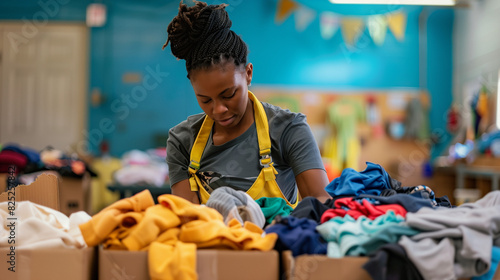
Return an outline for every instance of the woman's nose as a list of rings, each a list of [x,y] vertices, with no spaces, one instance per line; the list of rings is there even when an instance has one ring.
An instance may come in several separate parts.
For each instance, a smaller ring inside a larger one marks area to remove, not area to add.
[[[215,114],[221,114],[225,113],[228,109],[224,102],[220,101],[214,101],[214,105],[213,112]]]

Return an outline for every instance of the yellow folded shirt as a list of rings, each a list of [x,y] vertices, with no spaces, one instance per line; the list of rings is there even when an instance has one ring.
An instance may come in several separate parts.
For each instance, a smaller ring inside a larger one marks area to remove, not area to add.
[[[154,201],[149,190],[145,190],[131,197],[120,200],[107,207],[97,214],[92,217],[92,219],[85,223],[79,225],[82,235],[86,243],[90,247],[95,246],[102,242],[117,226],[122,225],[123,219],[127,219],[125,223],[130,221],[131,215],[124,215],[125,213],[132,212],[142,212],[154,204]]]
[[[179,226],[181,221],[177,215],[170,209],[161,205],[154,205],[146,210],[142,222],[138,224],[130,234],[122,241],[129,251],[135,251],[140,250],[156,240],[162,233],[171,228]]]
[[[198,248],[227,247],[234,249],[245,250],[256,250],[267,251],[273,249],[274,246],[277,239],[277,234],[273,233],[262,236],[263,231],[257,226],[249,222],[245,222],[245,226],[243,228],[237,219],[231,220],[227,226],[221,221],[216,220],[206,221],[192,221],[181,226],[181,231],[179,236],[179,240],[188,243],[195,243]]]
[[[172,210],[181,220],[181,224],[189,222],[193,220],[202,220],[207,221],[214,220],[223,220],[222,215],[216,210],[212,208],[201,205],[194,204],[187,200],[178,196],[173,195],[169,194],[165,194],[158,197],[158,202],[162,205]]]
[[[150,278],[153,280],[195,280],[199,278],[196,271],[196,244],[183,243],[172,238],[168,243],[152,242],[149,248],[148,262]]]

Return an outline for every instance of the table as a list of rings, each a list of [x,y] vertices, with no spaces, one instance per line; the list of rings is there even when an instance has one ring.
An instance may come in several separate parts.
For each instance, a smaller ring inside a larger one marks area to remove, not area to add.
[[[119,192],[120,196],[120,200],[127,197],[130,197],[144,190],[148,189],[151,193],[155,202],[158,204],[157,197],[163,194],[171,194],[171,190],[170,185],[164,185],[161,187],[142,185],[125,185],[113,184],[106,187],[111,191],[115,192]]]
[[[475,166],[460,165],[456,167],[457,180],[456,183],[456,189],[461,189],[465,188],[465,176],[471,176],[477,178],[486,178],[490,179],[492,183],[491,186],[492,191],[500,190],[499,189],[500,173],[500,169],[496,168]]]

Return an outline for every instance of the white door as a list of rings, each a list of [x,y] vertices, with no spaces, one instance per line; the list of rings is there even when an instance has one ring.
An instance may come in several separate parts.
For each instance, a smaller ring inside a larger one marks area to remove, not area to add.
[[[88,52],[87,44],[88,32],[85,25],[47,24],[43,26],[29,25],[25,23],[0,22],[0,143],[12,142],[38,150],[50,145],[65,152],[71,150],[83,141],[86,124],[87,107],[86,103]]]

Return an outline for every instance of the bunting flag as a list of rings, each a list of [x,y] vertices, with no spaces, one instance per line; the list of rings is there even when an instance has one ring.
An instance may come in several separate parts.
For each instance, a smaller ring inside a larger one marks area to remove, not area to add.
[[[340,19],[335,13],[331,12],[322,12],[320,16],[320,29],[321,35],[323,39],[327,40],[333,37],[337,31],[339,27],[340,23]]]
[[[308,26],[314,19],[316,16],[316,12],[313,10],[304,6],[300,5],[296,11],[294,15],[295,16],[295,20],[296,30],[300,32],[304,31]]]
[[[295,1],[291,0],[278,0],[278,5],[276,17],[275,19],[278,24],[280,24],[286,20],[291,14],[291,13],[295,11],[299,6]]]
[[[399,13],[395,13],[389,14],[387,16],[387,23],[389,27],[389,28],[394,35],[399,41],[403,41],[404,39],[406,27],[407,19],[407,15],[401,12],[397,12]]]
[[[359,38],[364,29],[364,24],[363,19],[359,18],[350,17],[346,17],[341,20],[341,28],[344,41],[348,46],[354,46]]]
[[[346,45],[351,47],[355,46],[360,37],[363,33],[366,25],[369,34],[375,45],[380,46],[384,43],[388,27],[399,42],[404,40],[407,22],[407,15],[403,12],[399,12],[366,16],[343,16],[330,11],[320,12],[319,24],[320,22],[320,32],[323,39],[328,40],[332,38],[340,28],[342,32],[343,39]],[[316,16],[316,11],[296,2],[293,0],[278,0],[277,11],[275,17],[276,23],[281,24],[293,13],[295,13],[295,26],[297,31],[302,32],[309,26]]]
[[[387,31],[387,21],[385,17],[381,15],[376,15],[372,16],[368,16],[367,22],[369,33],[374,43],[379,46],[383,45]]]

